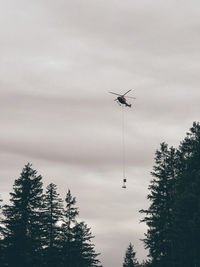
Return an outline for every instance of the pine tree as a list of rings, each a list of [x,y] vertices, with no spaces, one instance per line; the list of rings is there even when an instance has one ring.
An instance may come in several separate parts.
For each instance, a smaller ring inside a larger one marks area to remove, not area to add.
[[[161,150],[156,152],[156,164],[152,173],[153,179],[149,188],[151,191],[147,198],[152,202],[148,210],[142,210],[141,212],[147,214],[143,220],[149,228],[145,239],[146,247],[149,248],[149,256],[152,258],[151,267],[181,267],[185,266],[190,267],[195,267],[200,266],[200,246],[199,242],[200,236],[200,123],[193,123],[193,126],[177,150],[173,148],[168,149],[167,145],[161,144]]]
[[[45,251],[45,261],[47,266],[50,267],[55,267],[60,265],[59,254],[60,242],[61,230],[59,225],[57,224],[62,221],[63,211],[63,203],[61,198],[59,198],[59,194],[56,191],[56,185],[52,183],[47,186],[46,193],[44,196],[44,219],[43,232],[44,238],[43,236]]]
[[[3,222],[2,215],[2,201],[3,201],[0,197],[0,240],[4,239],[3,238],[3,229],[2,220]]]
[[[73,239],[73,228],[74,226],[77,222],[77,217],[79,213],[78,209],[79,208],[75,207],[76,202],[76,198],[74,196],[73,198],[69,189],[68,191],[65,198],[66,206],[64,213],[64,222],[62,226],[63,246],[62,248],[63,266],[72,267],[74,266],[74,260],[75,260],[73,256],[73,244],[74,246]]]
[[[87,225],[83,222],[81,222],[76,224],[73,230],[74,234],[74,246],[73,244],[74,252],[74,257],[76,260],[74,263],[74,267],[80,267],[78,266],[85,267],[96,267],[100,266],[100,261],[97,259],[98,253],[95,253],[94,246],[91,241],[94,237],[93,235],[92,237],[91,229],[87,227]]]
[[[4,222],[3,220],[6,229],[5,236],[7,247],[7,259],[9,267],[14,267],[18,266],[23,267],[39,267],[40,265],[39,259],[41,255],[42,245],[42,226],[41,222],[42,202],[42,187],[41,176],[37,175],[37,171],[32,168],[31,164],[28,163],[23,169],[21,174],[19,178],[15,180],[13,188],[13,193],[10,193],[11,198],[10,199],[11,205],[5,205],[3,212],[5,217]]]
[[[123,267],[139,267],[139,264],[136,258],[136,253],[134,251],[133,245],[130,243],[126,251],[124,260]]]
[[[173,233],[172,224],[174,201],[176,193],[175,184],[176,183],[178,159],[177,152],[173,147],[168,148],[168,144],[162,143],[160,149],[161,150],[156,151],[155,164],[153,172],[151,173],[154,178],[151,182],[150,187],[149,185],[150,193],[147,198],[152,202],[148,210],[143,210],[139,211],[146,214],[146,217],[142,221],[146,223],[149,228],[147,232],[146,237],[144,240],[146,246],[149,250],[149,255],[152,259],[155,265],[157,262],[157,266],[172,266],[173,256],[173,246],[172,237]]]
[[[193,126],[187,134],[186,138],[184,139],[179,148],[181,155],[181,168],[180,174],[178,178],[177,185],[177,190],[173,224],[174,232],[174,261],[178,267],[187,266],[195,267],[200,266],[200,242],[199,244],[200,236],[200,124],[195,122],[194,121]]]
[[[72,196],[70,190],[68,190],[65,201],[66,201],[66,206],[64,214],[65,214],[64,219],[64,224],[62,225],[63,235],[63,248],[62,252],[63,260],[63,266],[72,267],[100,267],[99,263],[100,263],[97,257],[100,254],[95,253],[94,246],[91,241],[93,238],[91,231],[84,222],[77,223],[77,217],[79,213],[78,208],[75,206],[76,202],[76,198]]]
[[[2,222],[3,221],[2,214],[2,199],[0,199],[0,263],[2,267],[6,266],[5,259],[5,249],[4,234],[4,230]]]

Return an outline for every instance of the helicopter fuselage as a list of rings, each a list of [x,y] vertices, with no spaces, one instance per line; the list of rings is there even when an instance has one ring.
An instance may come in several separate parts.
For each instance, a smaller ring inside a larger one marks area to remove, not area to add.
[[[131,107],[131,104],[129,104],[126,102],[126,98],[122,96],[118,96],[120,97],[117,97],[117,99],[120,103],[125,105],[129,107]]]

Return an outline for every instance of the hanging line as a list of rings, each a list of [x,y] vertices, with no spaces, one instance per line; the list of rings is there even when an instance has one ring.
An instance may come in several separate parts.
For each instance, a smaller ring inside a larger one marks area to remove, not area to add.
[[[126,158],[125,151],[126,153],[125,140],[125,120],[124,111],[124,107],[122,104],[122,161],[123,177],[125,180],[126,176]]]

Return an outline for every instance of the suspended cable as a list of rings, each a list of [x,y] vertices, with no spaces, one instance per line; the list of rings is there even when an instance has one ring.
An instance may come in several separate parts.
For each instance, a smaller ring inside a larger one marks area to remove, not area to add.
[[[126,188],[126,183],[125,185],[126,181],[126,151],[125,136],[125,120],[124,107],[122,104],[122,168],[123,184],[122,188]]]

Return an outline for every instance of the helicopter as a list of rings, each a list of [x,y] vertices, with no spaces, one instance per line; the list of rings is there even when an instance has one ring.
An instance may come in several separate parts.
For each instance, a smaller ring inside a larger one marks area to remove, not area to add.
[[[136,99],[134,98],[136,97],[131,97],[127,96],[125,99],[125,95],[129,93],[132,89],[129,90],[125,93],[123,95],[112,92],[108,92],[110,93],[119,96],[113,101],[118,101],[119,105],[123,104],[124,105],[128,107],[131,107],[131,104],[128,104],[126,100],[126,98]]]

